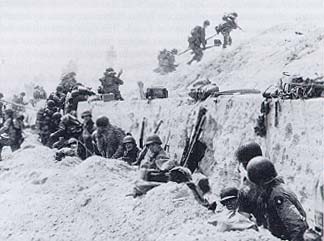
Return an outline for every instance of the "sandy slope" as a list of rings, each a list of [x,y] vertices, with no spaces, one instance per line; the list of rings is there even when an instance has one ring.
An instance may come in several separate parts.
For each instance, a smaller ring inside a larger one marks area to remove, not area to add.
[[[276,240],[263,230],[259,233],[254,231],[218,233],[213,226],[207,224],[208,219],[212,219],[214,214],[197,204],[187,186],[169,183],[155,189],[148,193],[145,197],[136,199],[124,196],[132,191],[133,182],[136,178],[136,170],[117,160],[109,160],[98,157],[92,157],[81,163],[77,158],[67,158],[59,163],[54,163],[53,151],[41,146],[35,142],[35,136],[30,136],[25,144],[25,149],[18,151],[1,163],[0,176],[1,183],[0,192],[0,228],[0,240],[96,240],[100,241],[113,240],[137,240],[141,241],[160,240],[220,240]]]
[[[177,60],[180,64],[176,72],[161,76],[156,74],[146,81],[146,85],[162,85],[167,87],[172,95],[185,95],[195,82],[208,79],[219,86],[221,90],[244,88],[256,88],[262,90],[266,89],[269,85],[276,84],[282,76],[282,72],[287,72],[292,75],[301,75],[305,77],[315,77],[324,76],[324,72],[323,68],[324,62],[323,58],[324,44],[324,28],[317,25],[294,22],[274,26],[245,41],[240,41],[233,38],[233,46],[224,50],[219,47],[206,50],[203,59],[200,63],[194,63],[190,66],[185,64],[191,57],[189,52],[177,58]]]

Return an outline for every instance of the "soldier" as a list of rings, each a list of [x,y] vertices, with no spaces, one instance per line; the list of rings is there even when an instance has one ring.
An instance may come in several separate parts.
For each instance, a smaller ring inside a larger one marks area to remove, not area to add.
[[[75,72],[71,72],[64,75],[63,76],[59,85],[63,87],[63,93],[66,94],[69,92],[71,92],[73,88],[77,83],[76,79],[75,78],[76,74]]]
[[[94,153],[94,147],[92,141],[92,135],[96,128],[95,129],[95,124],[92,119],[92,115],[90,111],[85,111],[81,114],[81,118],[83,119],[82,127],[83,125],[82,137],[82,141],[84,145],[85,149],[84,154],[85,152],[85,157],[81,159],[84,159],[90,156]]]
[[[220,203],[227,209],[222,212],[222,216],[217,218],[215,221],[209,222],[217,227],[217,231],[225,232],[226,231],[240,231],[249,229],[258,230],[257,226],[254,222],[250,220],[250,216],[246,215],[246,213],[241,213],[238,209],[238,198],[239,190],[235,187],[227,187],[222,189],[220,193],[220,199],[221,197]]]
[[[117,153],[113,156],[113,158],[125,160],[129,165],[134,165],[140,152],[140,150],[137,146],[135,139],[130,135],[126,135],[123,140],[123,149],[121,152]]]
[[[122,152],[123,146],[123,139],[125,136],[125,134],[123,130],[117,127],[110,124],[109,119],[105,116],[100,116],[96,121],[97,130],[94,131],[92,135],[92,139],[100,155],[106,158],[113,158],[113,156],[117,153]]]
[[[51,120],[49,129],[50,133],[53,133],[59,129],[59,125],[61,121],[62,115],[60,112],[55,112],[52,116],[52,122]]]
[[[258,156],[249,161],[247,168],[247,173],[249,180],[257,185],[262,191],[261,195],[259,196],[257,205],[262,212],[264,222],[263,225],[275,236],[283,240],[298,241],[303,241],[303,235],[308,226],[306,222],[306,214],[302,206],[294,193],[287,188],[277,176],[277,172],[272,162],[268,158]]]
[[[133,197],[137,197],[146,193],[153,188],[161,184],[161,183],[169,181],[169,176],[168,172],[176,166],[175,161],[171,160],[162,147],[162,142],[159,136],[154,134],[154,135],[147,137],[145,144],[148,150],[142,161],[140,165],[140,179],[135,184],[133,192]]]
[[[148,150],[142,161],[140,165],[140,169],[142,170],[142,176],[144,180],[146,179],[148,174],[152,171],[153,172],[157,171],[160,172],[165,172],[171,170],[174,166],[175,168],[175,163],[169,159],[169,157],[162,147],[162,142],[159,136],[157,135],[153,135],[148,137],[145,144],[148,149]]]
[[[25,92],[21,92],[19,95],[19,97],[16,95],[13,96],[13,103],[18,104],[12,106],[13,110],[17,112],[21,112],[25,111],[24,105],[25,105],[29,104],[24,102],[24,98],[26,95],[26,93]]]
[[[14,150],[18,150],[21,146],[24,140],[23,133],[23,129],[25,128],[24,123],[24,116],[23,114],[19,114],[14,120],[13,123],[15,131],[15,135],[14,142],[12,144],[12,149]]]
[[[239,163],[239,169],[241,164],[244,170],[237,169],[241,172],[245,172],[242,175],[241,185],[239,193],[239,202],[238,200],[239,207],[239,211],[254,215],[258,224],[261,225],[262,221],[261,218],[260,213],[257,208],[257,201],[259,194],[260,196],[260,191],[255,184],[250,181],[247,177],[246,168],[248,164],[251,159],[257,156],[262,156],[262,151],[260,145],[254,142],[251,142],[244,145],[240,146],[237,150],[235,154],[236,158]]]
[[[90,88],[84,87],[81,83],[77,83],[73,88],[73,90],[66,95],[65,106],[65,113],[69,113],[72,111],[77,111],[78,103],[81,101],[86,101],[90,95],[95,95],[95,94]]]
[[[11,109],[6,109],[5,112],[5,121],[3,125],[4,126],[0,128],[0,161],[2,161],[1,153],[4,146],[10,146],[12,151],[14,151],[16,150],[16,146],[14,144],[16,140],[16,131],[14,127],[14,111]]]
[[[191,31],[191,35],[188,39],[189,45],[189,47],[192,51],[194,55],[192,59],[186,64],[189,64],[189,66],[192,62],[196,60],[198,62],[202,59],[203,55],[203,50],[204,50],[206,46],[206,42],[207,42],[205,38],[206,35],[205,30],[210,24],[211,23],[207,20],[205,20],[203,24],[203,27],[199,26],[197,26]]]
[[[56,89],[56,92],[53,92],[49,95],[48,100],[52,100],[54,101],[57,108],[62,109],[64,110],[64,106],[66,95],[63,91],[64,91],[63,87],[62,85],[58,85]]]
[[[59,129],[55,132],[51,134],[49,139],[49,143],[50,147],[53,143],[53,147],[58,147],[58,150],[59,149],[64,146],[67,141],[72,137],[78,140],[80,139],[82,132],[82,125],[73,112],[69,114],[65,114],[62,118],[59,125]],[[60,137],[64,137],[63,138],[60,143],[56,143],[56,145],[55,145],[54,141],[60,138]]]
[[[37,85],[37,86],[34,87],[33,97],[35,101],[36,100],[37,102],[37,100],[46,99],[47,97],[47,96],[46,92],[42,86]]]
[[[169,51],[166,49],[164,49],[159,53],[158,58],[159,68],[155,71],[157,72],[166,73],[171,72],[175,70],[177,65],[175,65],[175,55],[179,52],[175,49],[171,49],[173,50]]]
[[[225,21],[219,25],[215,27],[217,34],[221,33],[222,34],[224,39],[223,42],[223,48],[226,48],[227,46],[232,44],[232,39],[230,35],[230,32],[235,29],[239,27],[238,26],[236,22],[236,18],[238,17],[238,14],[234,12],[233,13],[227,14],[224,15],[222,19]]]
[[[99,79],[102,85],[102,88],[100,89],[101,94],[108,94],[110,93],[114,95],[114,99],[117,100],[123,100],[123,99],[119,90],[119,86],[122,85],[123,85],[123,81],[120,78],[120,77],[123,72],[124,71],[120,70],[116,77],[116,73],[113,68],[107,68],[105,72],[103,78]]]
[[[46,104],[46,108],[42,108],[38,111],[37,116],[36,125],[39,132],[39,134],[41,141],[42,144],[47,145],[48,143],[49,137],[51,133],[51,128],[53,120],[52,118],[54,113],[58,111],[58,110],[54,101],[52,100],[48,100]]]

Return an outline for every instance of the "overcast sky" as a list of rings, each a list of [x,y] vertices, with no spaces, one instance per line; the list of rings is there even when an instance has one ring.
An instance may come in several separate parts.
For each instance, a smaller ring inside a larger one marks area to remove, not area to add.
[[[201,25],[205,19],[209,19],[212,23],[207,35],[214,34],[214,28],[220,21],[223,12],[237,11],[239,15],[238,22],[245,31],[240,33],[240,38],[248,38],[259,31],[277,23],[299,19],[309,19],[322,21],[323,13],[323,1],[319,0],[213,0],[198,1],[193,0],[101,0],[0,0],[0,82],[2,90],[14,86],[22,89],[22,83],[33,81],[42,81],[47,85],[56,86],[63,70],[71,60],[75,63],[77,70],[77,78],[84,83],[97,80],[108,66],[109,62],[106,51],[113,45],[118,55],[113,67],[124,69],[124,78],[135,81],[157,65],[156,58],[159,50],[163,48],[172,48],[185,49],[187,45],[187,37],[190,29],[196,25]]]

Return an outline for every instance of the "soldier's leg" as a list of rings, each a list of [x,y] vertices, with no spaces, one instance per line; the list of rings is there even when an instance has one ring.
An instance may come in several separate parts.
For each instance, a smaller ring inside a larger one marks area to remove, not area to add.
[[[114,91],[114,95],[116,100],[124,100],[121,95],[121,94],[119,90],[115,90],[117,91]]]
[[[229,45],[233,44],[232,43],[232,39],[230,35],[229,36]]]
[[[225,33],[222,33],[224,38],[223,45],[223,46],[221,47],[226,48],[229,42],[229,36],[227,32],[223,32]]]

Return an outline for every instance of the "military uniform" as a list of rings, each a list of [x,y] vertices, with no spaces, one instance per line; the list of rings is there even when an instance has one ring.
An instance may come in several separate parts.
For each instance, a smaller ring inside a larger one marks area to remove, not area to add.
[[[175,162],[170,161],[169,157],[163,149],[162,147],[161,147],[158,153],[154,153],[149,150],[148,151],[145,156],[141,163],[140,168],[150,169],[154,169],[160,171],[166,171],[170,170],[175,166],[174,163]]]
[[[15,135],[14,140],[12,144],[12,150],[18,150],[21,146],[24,140],[23,134],[24,124],[24,118],[21,114],[20,116],[15,119],[14,118],[13,124],[15,131]]]
[[[292,192],[283,184],[281,179],[277,177],[278,175],[273,163],[265,157],[258,156],[250,160],[247,166],[247,172],[249,180],[256,184],[262,190],[257,202],[258,209],[262,215],[263,225],[266,228],[275,236],[283,240],[298,241],[303,241],[303,235],[308,227],[306,220],[306,214],[302,206],[293,192]]]
[[[9,116],[5,121],[3,125],[4,126],[0,128],[0,161],[2,160],[1,155],[2,150],[4,146],[10,146],[12,151],[14,151],[17,149],[14,144],[15,144],[16,138],[16,131],[14,127],[14,120],[12,116]]]
[[[247,177],[243,177],[243,182],[239,191],[238,200],[238,210],[245,213],[252,214],[256,219],[257,224],[260,225],[263,223],[261,214],[257,207],[257,202],[259,195],[260,197],[261,192],[260,188],[256,187],[258,186],[250,181],[249,181]]]
[[[120,85],[123,85],[123,81],[119,78],[120,76],[121,75],[116,76],[116,73],[112,70],[114,69],[109,68],[105,73],[103,78],[99,79],[102,85],[102,94],[107,94],[111,93],[114,94],[114,99],[117,100],[123,100],[119,88]]]
[[[79,139],[82,133],[82,125],[78,119],[74,116],[70,114],[67,114],[63,116],[61,121],[60,122],[58,130],[50,135],[49,143],[51,145],[57,140],[61,137],[63,137],[62,143],[64,141],[70,140],[68,139],[72,138]]]
[[[92,134],[95,130],[96,129],[93,121],[90,119],[89,121],[85,122],[83,122],[82,127],[83,127],[82,136],[82,140],[84,144],[86,149],[85,152],[85,157],[89,157],[90,156],[94,153],[94,149],[92,141]]]
[[[304,233],[308,227],[306,220],[306,214],[303,208],[297,198],[295,194],[285,187],[286,186],[278,181],[274,186],[270,188],[259,198],[258,202],[258,206],[261,206],[263,211],[263,216],[265,221],[264,226],[275,236],[279,238],[294,241],[302,241]]]
[[[224,39],[223,42],[223,48],[226,48],[227,46],[232,44],[232,39],[230,35],[230,32],[238,27],[235,21],[237,14],[236,16],[231,14],[229,15],[227,15],[223,16],[224,23],[223,23],[216,27],[216,32],[222,34]]]
[[[96,146],[101,156],[108,158],[113,158],[113,156],[117,153],[122,152],[123,146],[123,142],[122,144],[123,139],[125,136],[125,134],[123,130],[117,127],[113,126],[109,124],[108,126],[100,130],[98,130],[94,131],[92,135],[92,139]]]
[[[57,112],[57,109],[55,108],[41,108],[37,113],[36,126],[38,130],[41,141],[42,144],[47,145],[50,134],[55,130],[52,129],[53,125],[53,122],[52,117],[55,112]]]
[[[202,59],[203,55],[203,48],[204,50],[206,45],[205,34],[205,30],[204,28],[200,26],[197,26],[192,30],[191,35],[188,39],[189,47],[192,51],[194,55],[192,59],[187,63],[190,64],[195,60],[198,62]]]

